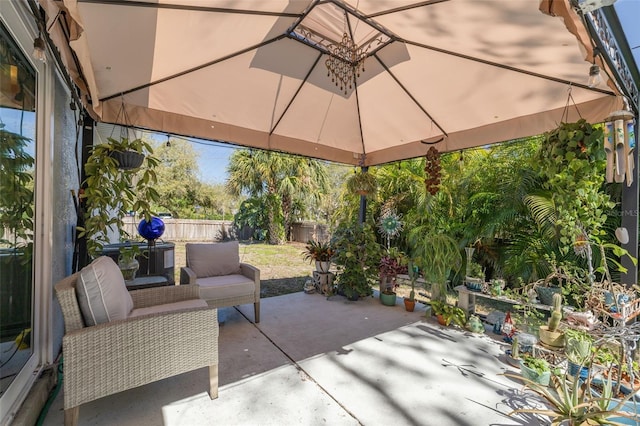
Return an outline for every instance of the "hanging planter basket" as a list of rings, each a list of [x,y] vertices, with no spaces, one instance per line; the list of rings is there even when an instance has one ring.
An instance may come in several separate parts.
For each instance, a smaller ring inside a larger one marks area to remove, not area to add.
[[[365,196],[373,194],[376,192],[378,185],[376,177],[374,175],[367,172],[360,172],[352,175],[347,181],[347,189],[352,192],[361,195]]]
[[[108,155],[113,158],[117,161],[119,168],[125,170],[130,170],[139,168],[142,164],[144,160],[145,156],[142,154],[135,151],[113,151]]]

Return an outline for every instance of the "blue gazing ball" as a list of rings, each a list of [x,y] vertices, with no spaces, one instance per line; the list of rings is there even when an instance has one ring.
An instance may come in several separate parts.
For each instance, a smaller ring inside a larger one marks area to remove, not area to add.
[[[148,222],[144,219],[141,220],[138,226],[138,233],[144,238],[148,240],[154,240],[162,236],[164,232],[165,228],[165,224],[160,218],[156,217],[152,217],[150,222]]]

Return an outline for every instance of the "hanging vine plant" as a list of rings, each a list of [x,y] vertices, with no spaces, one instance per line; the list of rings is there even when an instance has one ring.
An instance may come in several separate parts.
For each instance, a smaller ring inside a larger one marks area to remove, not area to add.
[[[94,146],[85,166],[87,178],[84,183],[85,187],[81,194],[84,210],[84,227],[78,227],[80,237],[87,236],[87,248],[90,255],[94,257],[100,254],[104,245],[109,242],[108,231],[118,231],[121,240],[130,238],[124,227],[123,218],[132,211],[143,216],[147,221],[151,221],[151,203],[158,200],[159,196],[154,187],[157,181],[155,169],[160,161],[152,155],[153,151],[150,144],[139,138],[131,140],[122,136],[119,140],[108,138],[107,142]],[[122,164],[122,158],[116,153],[133,152],[144,158],[137,168],[132,164]]]
[[[607,218],[607,211],[615,206],[608,195],[604,192],[603,187],[606,162],[603,146],[603,132],[601,128],[593,126],[581,118],[577,123],[561,123],[559,127],[545,134],[543,143],[538,153],[541,174],[546,180],[546,188],[551,191],[553,201],[557,211],[557,225],[559,229],[560,239],[565,251],[569,250],[582,233],[597,237],[605,234],[603,226]]]
[[[441,181],[441,171],[440,156],[438,150],[433,146],[429,148],[425,157],[425,185],[426,191],[432,195],[435,195],[439,189]]]
[[[355,193],[362,195],[369,195],[375,193],[377,190],[378,185],[377,178],[372,174],[366,171],[362,171],[358,173],[355,173],[349,177],[346,183],[348,190]]]

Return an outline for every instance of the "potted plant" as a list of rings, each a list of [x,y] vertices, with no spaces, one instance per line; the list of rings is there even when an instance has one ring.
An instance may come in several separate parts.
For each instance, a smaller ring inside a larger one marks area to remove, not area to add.
[[[123,246],[119,250],[118,264],[123,275],[125,282],[129,283],[133,281],[139,268],[139,264],[137,257],[140,253],[138,245],[128,242]]]
[[[87,249],[90,257],[100,256],[104,245],[110,242],[109,232],[117,232],[120,240],[126,240],[131,237],[124,228],[123,218],[132,211],[142,214],[147,221],[151,221],[151,203],[158,200],[159,196],[154,187],[157,181],[155,167],[159,164],[159,160],[152,156],[153,151],[151,145],[141,139],[130,140],[124,137],[119,140],[108,138],[107,142],[94,146],[85,166],[86,178],[80,196],[84,212],[84,225],[78,228],[80,237],[87,238]],[[117,153],[134,151],[145,156],[139,168],[121,168]]]
[[[548,386],[551,375],[551,371],[548,363],[545,359],[527,355],[525,355],[520,362],[521,362],[521,372],[523,377],[542,386]]]
[[[558,293],[553,295],[553,309],[549,318],[547,325],[539,325],[539,336],[542,343],[553,348],[562,348],[564,345],[564,332],[558,328],[562,317],[562,295]]]
[[[450,305],[442,301],[432,300],[430,303],[433,312],[438,319],[439,324],[443,325],[448,326],[453,322],[454,324],[464,328],[466,323],[466,315],[464,310],[458,307]]]
[[[405,255],[401,251],[394,247],[387,250],[380,260],[379,266],[380,288],[380,299],[383,304],[391,306],[395,306],[395,298],[396,294],[394,290],[397,286],[397,275],[407,272],[407,263]]]
[[[381,303],[386,306],[395,306],[396,302],[396,296],[395,287],[396,285],[394,281],[394,286],[392,287],[386,287],[380,294],[379,298]]]
[[[509,415],[526,413],[539,414],[550,417],[551,424],[556,425],[564,424],[573,425],[602,424],[623,424],[615,422],[630,419],[638,422],[638,416],[630,412],[625,412],[625,406],[632,397],[632,394],[621,400],[613,398],[612,383],[606,379],[603,383],[604,385],[602,394],[596,394],[592,389],[590,376],[583,380],[567,380],[563,374],[551,372],[549,385],[542,385],[532,380],[509,373],[504,373],[505,376],[522,380],[527,387],[545,400],[544,406],[532,408],[522,408],[512,411]]]
[[[505,287],[506,284],[504,279],[500,278],[493,278],[495,279],[491,279],[489,287],[491,295],[494,296],[501,296]]]
[[[426,281],[431,283],[431,295],[432,300],[446,301],[447,283],[449,275],[452,271],[456,271],[462,266],[462,258],[457,241],[447,234],[432,230],[425,232],[425,226],[416,226],[409,233],[409,241],[414,257],[420,268]]]
[[[419,273],[418,268],[413,260],[408,261],[407,271],[410,279],[411,289],[409,296],[404,298],[404,303],[406,311],[413,312],[415,308],[415,286]]]
[[[582,372],[583,368],[589,369],[589,362],[591,354],[593,342],[593,337],[583,330],[567,328],[565,331],[565,353],[567,357],[568,365],[568,371],[571,376],[574,376]]]
[[[378,187],[377,178],[372,174],[367,171],[363,171],[356,173],[349,177],[346,183],[348,191],[362,195],[367,195],[375,193]]]
[[[485,281],[485,274],[480,264],[475,262],[471,262],[468,266],[468,272],[465,278],[465,286],[473,291],[480,291],[483,289],[483,285]]]
[[[336,278],[339,291],[352,300],[356,300],[361,296],[367,296],[373,294],[371,285],[379,275],[378,270],[381,249],[375,238],[375,232],[369,224],[360,224],[356,221],[352,222],[340,224],[334,233],[331,243],[335,250],[333,258],[333,262],[337,269]]]
[[[331,265],[331,259],[334,253],[334,249],[329,242],[321,242],[309,240],[305,246],[304,252],[302,252],[304,260],[311,262],[315,261],[316,271],[323,273],[328,273]]]

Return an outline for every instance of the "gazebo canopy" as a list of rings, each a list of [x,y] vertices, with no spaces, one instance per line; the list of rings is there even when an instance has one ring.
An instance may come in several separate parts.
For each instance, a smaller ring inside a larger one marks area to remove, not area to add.
[[[570,6],[569,0],[343,0],[324,1],[294,0],[39,0],[47,13],[47,27],[90,112],[100,122],[125,124],[157,131],[286,152],[350,164],[371,165],[424,155],[430,143],[441,151],[451,151],[538,134],[553,128],[560,122],[584,118],[592,122],[602,121],[609,113],[622,108],[622,101],[599,56],[595,60],[606,83],[592,88],[586,84],[594,57],[592,43],[581,15]]]

